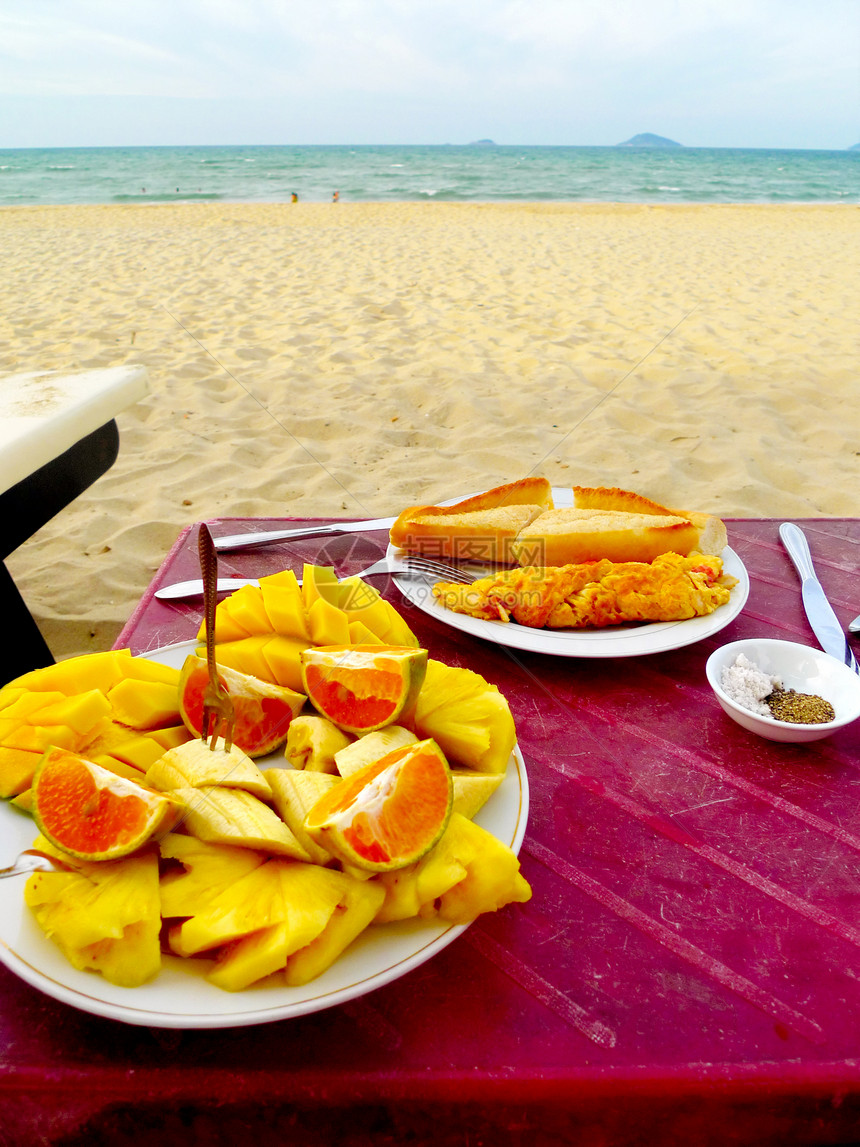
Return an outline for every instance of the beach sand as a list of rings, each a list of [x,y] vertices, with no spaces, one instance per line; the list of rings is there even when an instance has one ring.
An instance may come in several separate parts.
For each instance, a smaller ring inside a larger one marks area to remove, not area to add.
[[[231,515],[364,517],[394,514],[408,504],[440,501],[535,472],[560,485],[619,485],[672,505],[740,517],[857,515],[860,510],[856,305],[860,212],[856,206],[696,206],[481,204],[340,204],[25,207],[0,209],[0,372],[86,369],[142,362],[149,370],[151,395],[119,416],[121,455],[107,474],[10,557],[7,563],[56,658],[110,647],[179,531],[190,522]]]

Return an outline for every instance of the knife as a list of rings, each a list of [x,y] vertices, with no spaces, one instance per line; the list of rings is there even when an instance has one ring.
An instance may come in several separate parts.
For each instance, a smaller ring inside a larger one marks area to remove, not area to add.
[[[822,648],[829,654],[845,664],[856,673],[860,674],[860,668],[849,645],[846,635],[826,597],[823,589],[815,573],[807,540],[800,528],[793,523],[785,522],[779,526],[779,535],[801,579],[802,600],[811,627]]]
[[[329,534],[336,534],[385,529],[390,529],[396,520],[395,516],[370,520],[335,523],[284,530],[270,531],[215,537],[214,542],[216,551],[229,550],[233,551],[273,544],[287,540]]]
[[[154,596],[161,600],[177,600],[203,596],[203,584],[202,579],[197,579],[170,584],[155,591]],[[259,586],[259,581],[255,579],[225,578],[218,578],[217,583],[217,592],[231,592],[245,586]]]

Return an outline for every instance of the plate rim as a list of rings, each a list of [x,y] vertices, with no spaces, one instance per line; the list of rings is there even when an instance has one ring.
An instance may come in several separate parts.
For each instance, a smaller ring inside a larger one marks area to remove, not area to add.
[[[123,992],[133,992],[139,989],[122,989],[108,983],[98,973],[77,971],[50,940],[40,932],[36,938],[45,944],[49,963],[60,959],[68,969],[70,984],[30,962],[13,944],[10,933],[19,933],[19,923],[39,929],[23,901],[23,881],[9,880],[13,890],[18,887],[21,913],[13,919],[0,922],[0,963],[39,992],[81,1011],[133,1025],[168,1029],[195,1030],[240,1027],[284,1020],[320,1011],[359,998],[403,977],[450,945],[473,924],[445,924],[419,920],[408,920],[375,927],[390,929],[406,944],[411,934],[419,941],[386,966],[367,971],[351,984],[324,988],[329,970],[299,989],[276,985],[233,993],[223,991],[195,976],[219,1001],[247,1000],[255,991],[297,995],[296,999],[222,1012],[195,1011],[184,1013],[134,1003],[131,995],[128,1004],[108,998]],[[510,848],[518,856],[528,823],[530,793],[525,761],[517,741],[508,762],[507,773],[515,772],[519,794],[516,814],[511,824]],[[162,655],[176,655],[196,649],[197,641],[187,639],[138,655],[153,660]],[[27,815],[2,801],[0,825],[8,818],[20,819],[22,839],[25,825],[32,826],[33,836],[39,831]],[[187,974],[194,963],[168,956],[160,975],[175,966]],[[139,990],[157,989],[159,976]],[[371,940],[364,932],[355,943]],[[29,841],[17,845],[18,849],[31,845]],[[92,985],[93,991],[87,991],[83,985]],[[81,987],[74,982],[83,977]]]

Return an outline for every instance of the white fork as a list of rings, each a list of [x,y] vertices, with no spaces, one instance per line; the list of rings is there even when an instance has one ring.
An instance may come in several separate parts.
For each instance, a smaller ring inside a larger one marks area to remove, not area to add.
[[[354,575],[361,578],[383,574],[397,573],[429,580],[447,581],[470,584],[483,574],[484,570],[456,567],[434,560],[411,555],[401,557],[383,558]],[[203,596],[203,582],[197,579],[164,586],[155,591],[155,597],[161,600],[180,600]],[[259,586],[258,579],[218,578],[217,588],[219,592],[228,592],[247,586]]]

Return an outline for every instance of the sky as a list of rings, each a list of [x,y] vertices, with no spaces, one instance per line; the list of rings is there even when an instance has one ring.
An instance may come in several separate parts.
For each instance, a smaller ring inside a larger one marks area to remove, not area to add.
[[[489,138],[502,145],[613,145],[641,132],[653,132],[692,147],[846,148],[860,142],[860,0],[134,0],[0,0],[0,147],[256,144],[454,144]]]

